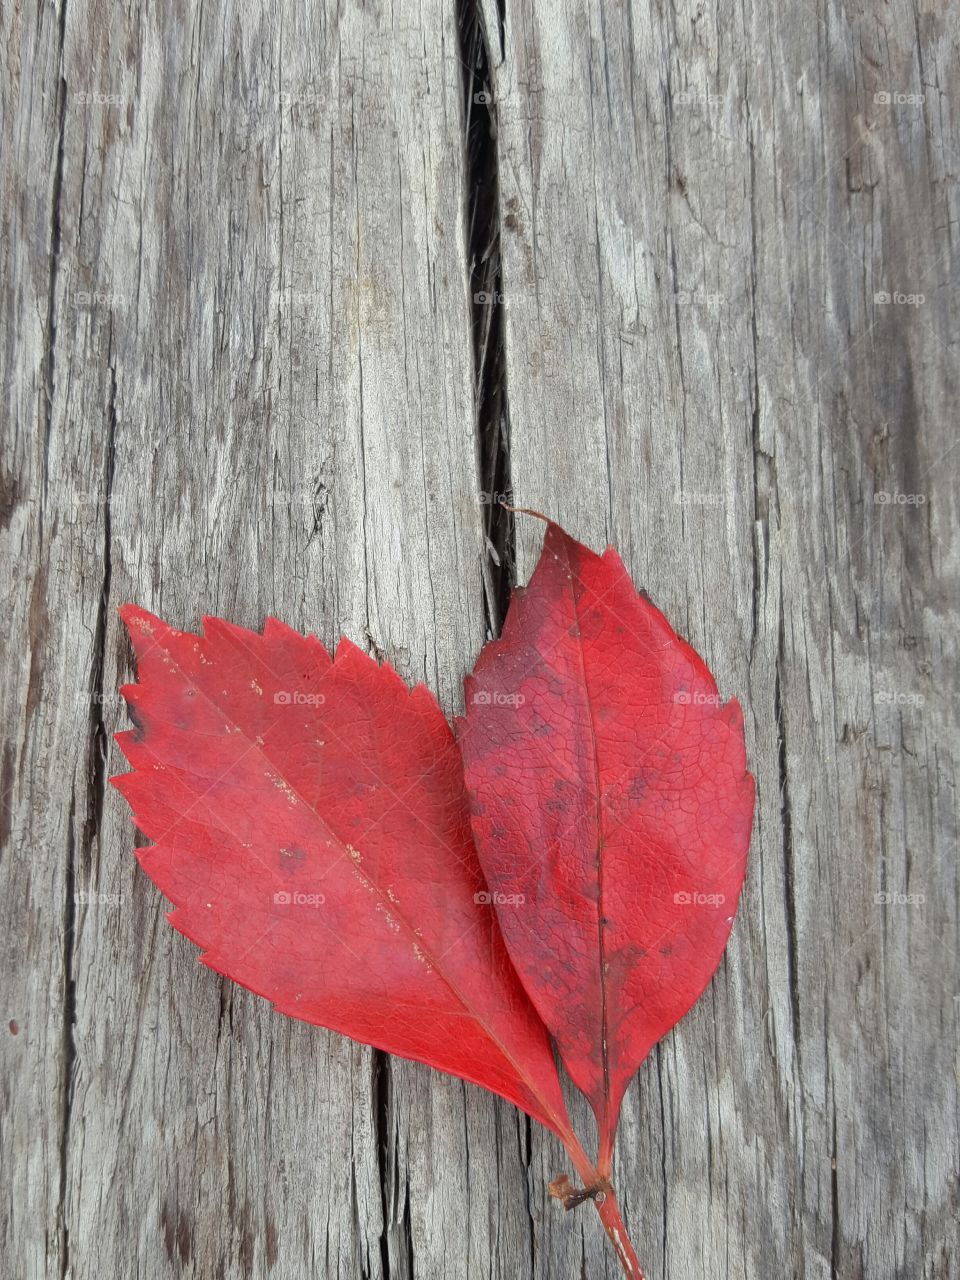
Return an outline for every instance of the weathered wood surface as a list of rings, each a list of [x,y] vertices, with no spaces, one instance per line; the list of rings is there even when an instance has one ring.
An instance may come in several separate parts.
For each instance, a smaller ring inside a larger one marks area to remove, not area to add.
[[[889,4],[880,17],[834,8],[517,5],[324,6],[112,8],[64,1],[2,10],[3,638],[1,1253],[11,1278],[182,1277],[615,1277],[593,1214],[562,1215],[544,1194],[562,1153],[511,1108],[480,1091],[285,1019],[196,964],[195,949],[166,926],[161,898],[134,866],[130,815],[104,779],[122,766],[109,735],[126,721],[115,690],[132,672],[114,606],[131,598],[190,628],[209,612],[255,627],[270,612],[331,642],[343,631],[435,689],[448,712],[502,599],[504,574],[485,553],[487,532],[509,571],[513,527],[477,499],[501,485],[596,546],[615,540],[635,576],[744,703],[759,804],[748,886],[726,961],[705,999],[646,1063],[626,1101],[618,1159],[621,1200],[650,1277],[951,1277],[958,1276],[957,501],[957,10]],[[516,525],[518,576],[530,572],[540,530],[522,517]],[[478,19],[489,55],[472,81]]]

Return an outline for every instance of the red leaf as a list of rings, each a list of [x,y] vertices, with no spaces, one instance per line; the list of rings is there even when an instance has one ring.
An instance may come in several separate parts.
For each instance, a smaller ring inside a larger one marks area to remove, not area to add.
[[[472,841],[459,752],[440,708],[423,685],[410,692],[392,668],[377,665],[344,639],[332,661],[321,643],[269,618],[262,636],[208,617],[203,638],[174,630],[135,606],[122,609],[137,654],[139,683],[123,689],[138,729],[116,736],[134,771],[112,780],[132,805],[138,826],[155,844],[138,852],[142,867],[172,902],[172,924],[204,950],[203,963],[273,1001],[282,1012],[462,1077],[504,1096],[554,1130],[566,1144],[573,1143],[547,1034],[509,963],[492,909],[476,900],[485,887]]]
[[[650,1049],[696,1001],[719,963],[732,923],[745,871],[754,800],[753,778],[746,772],[741,709],[734,699],[722,706],[711,672],[650,602],[637,592],[613,548],[600,557],[549,522],[542,556],[526,591],[515,592],[501,640],[485,647],[467,684],[467,715],[456,725],[465,762],[475,839],[512,959],[576,1083],[589,1097],[599,1122],[601,1175],[608,1171],[623,1090]]]

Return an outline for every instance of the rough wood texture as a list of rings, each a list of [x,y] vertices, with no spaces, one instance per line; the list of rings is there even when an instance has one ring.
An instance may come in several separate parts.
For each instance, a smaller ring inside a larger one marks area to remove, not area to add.
[[[188,627],[213,612],[254,627],[270,612],[331,642],[343,631],[433,688],[451,712],[514,562],[527,577],[541,531],[495,514],[478,497],[506,485],[595,546],[615,540],[635,576],[744,702],[759,808],[747,890],[726,962],[705,999],[645,1065],[626,1102],[617,1165],[622,1203],[650,1277],[955,1277],[958,1273],[957,501],[955,248],[960,151],[950,87],[957,74],[956,7],[886,6],[880,19],[838,9],[622,5],[429,3],[414,9],[292,4],[186,11],[61,3],[2,10],[2,682],[0,1251],[14,1280],[104,1277],[560,1278],[617,1274],[592,1213],[561,1214],[544,1189],[565,1164],[554,1142],[483,1092],[282,1018],[196,964],[195,949],[166,926],[161,899],[133,864],[130,815],[104,779],[122,766],[109,735],[126,721],[115,692],[131,671],[114,606],[131,598]]]
[[[615,541],[638,580],[711,663],[724,690],[746,694],[749,749],[758,781],[758,811],[748,887],[727,959],[708,997],[642,1070],[624,1118],[619,1167],[629,1218],[652,1276],[954,1276],[960,1273],[956,1219],[957,1160],[956,589],[956,299],[952,289],[959,143],[941,87],[957,66],[944,11],[920,15],[899,3],[885,9],[884,28],[843,15],[749,6],[722,16],[701,6],[604,6],[603,16],[575,5],[531,19],[525,5],[507,4],[503,62],[496,70],[512,477],[517,502],[554,513],[594,545]],[[539,530],[521,522],[520,577],[528,572]],[[879,292],[925,295],[922,305],[877,300]]]

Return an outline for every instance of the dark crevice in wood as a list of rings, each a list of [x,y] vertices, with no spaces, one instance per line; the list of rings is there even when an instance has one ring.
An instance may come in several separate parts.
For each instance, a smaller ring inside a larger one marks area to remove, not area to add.
[[[103,493],[103,541],[101,589],[95,627],[90,685],[87,809],[81,853],[82,860],[81,871],[85,879],[91,871],[92,853],[101,829],[104,803],[109,736],[103,719],[105,657],[107,624],[112,582],[112,507],[115,466],[116,432],[116,371],[111,363],[107,437],[105,451]]]
[[[364,1246],[362,1238],[362,1225],[357,1188],[357,1161],[355,1144],[351,1140],[350,1162],[350,1199],[351,1221],[353,1231],[358,1244],[360,1267],[360,1275],[359,1280],[374,1280],[373,1261],[369,1250]],[[387,1273],[381,1266],[381,1277],[385,1277]]]
[[[65,1280],[70,1272],[70,1244],[67,1210],[68,1163],[76,1052],[74,1028],[76,1023],[76,988],[74,946],[76,915],[76,792],[71,795],[68,829],[63,920],[62,979],[63,983],[60,1067],[61,1110],[58,1159],[59,1167],[57,1226],[60,1249],[60,1280]],[[62,236],[61,210],[65,148],[66,82],[63,74],[67,2],[61,0],[58,28],[58,134],[52,186],[49,246],[49,270],[44,337],[42,422],[41,537],[45,522],[43,512],[47,489],[55,387],[56,299]]]
[[[660,1045],[656,1045],[655,1051],[660,1110],[662,1148],[661,1153],[661,1182],[662,1204],[661,1229],[662,1246],[661,1275],[666,1280],[667,1253],[668,1245],[668,1202],[667,1145],[669,1132],[666,1123],[664,1096],[662,1055]]]
[[[831,1194],[831,1280],[837,1280],[840,1274],[839,1265],[840,1243],[840,1223],[837,1161],[838,1157],[837,1148],[837,1128],[836,1103],[834,1098],[832,1126]]]
[[[61,226],[61,211],[65,142],[65,128],[67,88],[63,70],[67,3],[62,0],[59,17],[58,40],[58,64],[61,73],[57,84],[58,104],[58,132],[51,198],[51,219],[49,243],[49,273],[44,337],[43,376],[44,403],[42,411],[43,436],[42,498],[46,497],[48,474],[49,446],[52,424],[55,380],[56,298],[62,235]]]
[[[774,706],[778,737],[778,765],[781,831],[784,856],[784,885],[787,940],[787,961],[794,1043],[799,1061],[800,1051],[800,1006],[799,1002],[795,888],[794,879],[795,867],[790,790],[788,777],[785,714],[782,699],[781,673],[784,662],[784,633],[783,604],[781,600],[778,647],[774,687]]]
[[[59,1227],[62,1243],[60,1280],[68,1276],[70,1265],[66,1199],[70,1130],[77,1051],[74,1032],[76,1020],[76,927],[78,883],[96,882],[92,866],[94,849],[101,831],[105,796],[108,735],[103,715],[105,654],[108,612],[112,578],[112,527],[111,508],[115,468],[116,416],[116,371],[111,363],[103,487],[103,540],[101,589],[94,635],[88,696],[86,803],[79,849],[75,839],[76,796],[71,799],[64,913],[62,1042],[61,1049],[62,1106],[59,1163]]]
[[[753,474],[753,498],[754,504],[752,624],[751,655],[756,644],[759,627],[761,584],[761,568],[758,557],[757,539],[757,524],[761,526],[764,542],[764,573],[768,564],[769,531],[768,527],[769,499],[766,489],[762,492],[760,472],[761,452],[759,366],[759,342],[757,320],[757,245],[755,156],[752,127],[748,114],[749,140],[750,213],[751,274],[751,330],[753,365],[752,392],[753,399],[751,429]]]
[[[406,1265],[406,1275],[401,1277],[401,1280],[412,1280],[415,1274],[414,1265],[413,1237],[411,1223],[410,1198],[409,1182],[407,1182],[405,1190],[404,1207],[402,1222],[402,1237],[406,1245],[405,1259]]]
[[[382,1227],[380,1241],[381,1273],[384,1280],[392,1280],[389,1236],[394,1217],[393,1200],[395,1192],[395,1171],[390,1168],[391,1143],[390,1138],[390,1099],[391,1071],[389,1054],[376,1049],[373,1053],[373,1108],[374,1128],[382,1203]]]
[[[526,1113],[520,1113],[523,1124],[524,1150],[523,1155],[525,1167],[524,1190],[524,1203],[529,1221],[528,1230],[530,1266],[530,1275],[532,1280],[536,1273],[536,1247],[535,1224],[533,1209],[531,1202],[531,1168],[533,1144],[532,1139],[532,1118]]]
[[[483,551],[483,582],[488,628],[492,636],[498,636],[515,578],[515,526],[513,514],[502,507],[501,500],[511,502],[509,411],[506,383],[505,323],[500,244],[500,194],[496,104],[493,91],[489,42],[478,0],[456,0],[463,91],[467,260],[474,368],[474,424],[476,433],[479,488],[485,543]],[[503,12],[499,11],[501,51],[504,33]]]
[[[63,945],[62,956],[63,976],[62,1025],[60,1055],[61,1120],[59,1146],[58,1231],[60,1242],[60,1280],[65,1280],[70,1270],[69,1233],[66,1204],[68,1177],[68,1156],[76,1049],[74,1030],[76,1019],[76,985],[74,959],[74,934],[76,919],[76,860],[75,835],[76,800],[72,795],[67,827],[68,837],[65,901],[63,915]]]
[[[381,1189],[383,1225],[380,1238],[380,1259],[382,1280],[414,1280],[414,1260],[409,1193],[409,1181],[405,1185],[402,1215],[398,1210],[398,1194],[400,1180],[394,1117],[393,1077],[390,1054],[378,1050],[373,1053],[374,1120],[379,1179]]]
[[[496,9],[498,24],[499,57],[501,63],[505,56],[506,22],[506,0],[496,0]]]

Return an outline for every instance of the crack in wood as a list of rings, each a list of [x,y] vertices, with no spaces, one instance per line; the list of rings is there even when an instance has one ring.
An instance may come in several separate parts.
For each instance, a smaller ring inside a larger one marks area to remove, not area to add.
[[[88,695],[89,699],[87,740],[86,807],[79,848],[75,839],[76,797],[71,800],[64,914],[63,975],[64,989],[62,1027],[62,1084],[63,1094],[59,1162],[59,1223],[62,1245],[60,1264],[61,1280],[65,1280],[70,1271],[69,1230],[66,1205],[69,1149],[77,1052],[74,1030],[76,1019],[76,969],[75,965],[78,882],[78,867],[85,883],[93,875],[92,854],[102,827],[106,779],[106,765],[109,739],[103,715],[105,656],[108,612],[112,579],[112,530],[111,507],[115,469],[116,411],[116,371],[111,363],[103,487],[103,564],[101,588],[94,634]]]
[[[497,113],[491,66],[489,39],[480,5],[476,0],[458,0],[457,16],[463,89],[467,261],[474,362],[474,411],[479,487],[484,540],[482,565],[487,626],[492,636],[498,636],[515,579],[516,545],[514,515],[502,507],[502,501],[511,502],[509,407],[506,380],[505,323],[500,237],[501,224]],[[502,11],[498,9],[501,58],[504,38]]]
[[[68,837],[65,902],[63,916],[63,940],[62,959],[63,981],[60,1085],[61,1089],[61,1125],[59,1139],[59,1177],[57,1222],[60,1247],[60,1280],[65,1280],[69,1272],[69,1229],[66,1210],[68,1171],[69,1139],[73,1098],[73,1084],[76,1050],[74,1031],[76,1020],[76,982],[74,968],[74,934],[76,918],[76,853],[74,833],[76,806],[74,793],[71,798],[67,829]]]
[[[381,1191],[382,1211],[382,1227],[380,1238],[381,1273],[383,1280],[390,1280],[393,1275],[390,1254],[390,1236],[391,1224],[394,1217],[391,1192],[395,1193],[395,1169],[388,1169],[388,1158],[390,1150],[390,1095],[391,1075],[389,1054],[380,1050],[374,1050],[372,1056],[373,1114],[377,1163]]]
[[[46,496],[48,473],[49,447],[52,425],[55,376],[56,300],[62,234],[61,227],[61,213],[65,144],[66,104],[67,88],[63,72],[66,24],[66,0],[62,0],[58,30],[58,65],[60,72],[57,85],[58,103],[58,124],[57,151],[54,169],[51,202],[51,220],[49,246],[49,274],[43,362],[44,406],[42,410],[43,458],[42,485],[42,499]]]
[[[74,1027],[76,1020],[76,983],[74,969],[74,934],[76,915],[76,848],[74,830],[76,795],[72,792],[67,825],[67,863],[65,877],[66,888],[63,917],[62,978],[63,986],[60,1078],[61,1108],[58,1154],[57,1233],[60,1250],[59,1265],[60,1280],[65,1280],[70,1271],[70,1246],[66,1204],[67,1198],[69,1143],[76,1050]],[[49,272],[42,369],[44,395],[40,412],[42,425],[42,477],[40,497],[40,527],[44,526],[44,505],[46,500],[55,389],[55,361],[57,288],[62,237],[61,212],[65,147],[66,103],[67,87],[63,69],[66,31],[66,0],[62,0],[57,30],[58,98],[57,149],[53,177],[49,246]]]
[[[782,696],[782,672],[784,664],[784,631],[783,602],[781,602],[779,639],[774,680],[774,711],[777,730],[777,756],[780,800],[780,813],[784,868],[785,917],[787,937],[787,967],[795,1052],[799,1064],[801,1059],[800,1036],[800,1009],[798,979],[799,958],[797,936],[795,890],[795,863],[790,788],[787,764],[786,719]]]

